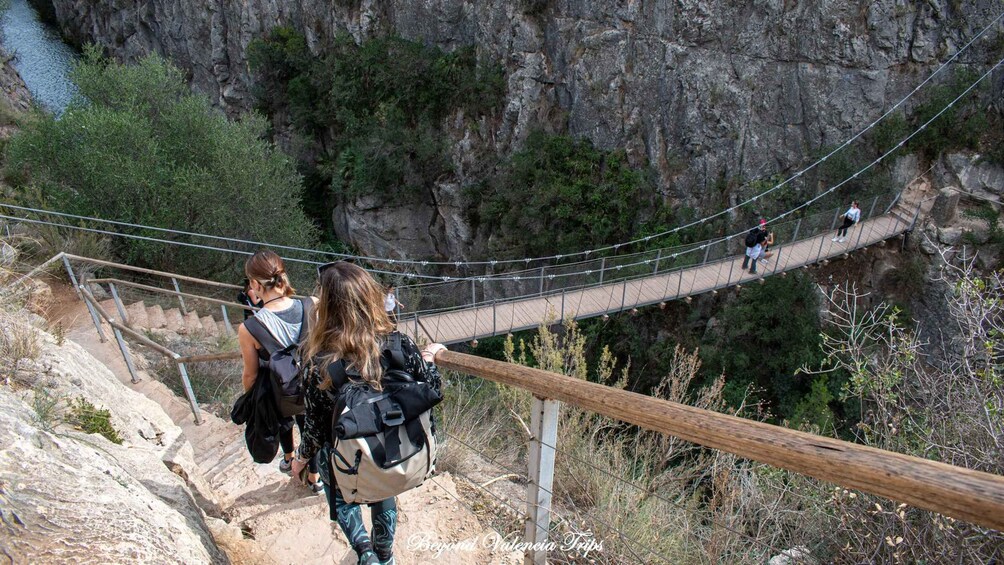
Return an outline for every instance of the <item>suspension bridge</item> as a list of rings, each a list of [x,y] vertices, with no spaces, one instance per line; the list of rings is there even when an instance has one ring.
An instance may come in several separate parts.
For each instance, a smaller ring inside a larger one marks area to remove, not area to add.
[[[479,293],[484,296],[488,279],[474,279],[456,283],[452,288],[471,297],[469,302],[444,309],[402,314],[398,328],[415,340],[451,344],[536,328],[546,321],[556,322],[607,315],[749,284],[762,282],[765,278],[833,259],[900,235],[913,227],[917,212],[892,206],[882,214],[873,215],[879,200],[876,196],[870,215],[854,226],[844,241],[833,241],[840,210],[836,212],[830,225],[805,219],[773,228],[775,239],[771,258],[758,262],[758,272],[754,274],[742,268],[743,248],[740,241],[703,242],[687,247],[694,257],[686,267],[673,265],[685,251],[678,249],[663,250],[619,258],[620,264],[608,258],[596,260],[595,270],[576,265],[577,277],[591,276],[602,282],[582,286],[575,278],[565,277],[556,286],[543,266],[522,288],[523,293],[497,300],[478,300]],[[404,304],[422,301],[421,287],[403,287],[400,292]],[[793,237],[786,240],[777,239],[777,234],[790,230]],[[800,235],[798,228],[812,225]]]

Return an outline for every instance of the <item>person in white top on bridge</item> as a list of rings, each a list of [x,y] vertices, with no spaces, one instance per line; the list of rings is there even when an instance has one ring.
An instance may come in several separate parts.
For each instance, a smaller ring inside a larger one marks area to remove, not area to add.
[[[857,201],[853,201],[850,207],[844,215],[842,225],[838,229],[836,237],[832,238],[831,241],[841,243],[845,242],[848,228],[857,223],[860,219],[861,212]]]
[[[384,308],[392,322],[397,323],[397,308],[404,308],[404,304],[398,301],[395,292],[395,287],[392,285],[387,288],[387,293],[384,300]]]

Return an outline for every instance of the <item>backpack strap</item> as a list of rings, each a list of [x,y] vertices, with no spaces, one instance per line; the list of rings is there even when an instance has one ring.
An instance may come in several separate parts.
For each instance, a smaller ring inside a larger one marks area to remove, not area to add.
[[[385,345],[385,350],[389,352],[392,365],[390,368],[403,370],[406,366],[402,343],[402,335],[397,330],[388,335]]]
[[[253,316],[244,321],[244,324],[249,333],[256,339],[270,357],[277,351],[284,348],[260,320]]]
[[[262,346],[270,357],[277,351],[284,349],[268,328],[258,319],[253,315],[243,323],[249,332]],[[309,298],[301,298],[299,300],[302,306],[302,315],[301,326],[297,338],[297,344],[301,343],[308,332],[309,318],[312,311],[313,301]]]
[[[312,313],[313,305],[313,300],[309,297],[299,299],[302,306],[302,314],[301,327],[297,339],[297,343],[302,343],[304,339],[308,334],[309,320]]]

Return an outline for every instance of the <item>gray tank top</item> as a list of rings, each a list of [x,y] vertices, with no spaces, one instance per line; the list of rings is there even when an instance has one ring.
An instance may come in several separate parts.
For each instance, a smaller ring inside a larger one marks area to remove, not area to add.
[[[303,305],[298,299],[294,299],[293,305],[285,309],[273,312],[263,307],[253,316],[260,321],[284,348],[297,342],[303,318]]]

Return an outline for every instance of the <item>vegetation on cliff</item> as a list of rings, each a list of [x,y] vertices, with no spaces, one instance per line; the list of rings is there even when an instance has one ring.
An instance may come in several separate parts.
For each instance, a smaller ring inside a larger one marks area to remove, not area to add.
[[[268,37],[253,41],[247,50],[250,68],[258,74],[257,90],[258,108],[271,117],[285,116],[308,145],[302,164],[307,175],[308,201],[319,206],[311,212],[322,222],[330,222],[330,212],[340,199],[352,199],[369,194],[406,201],[427,192],[434,182],[453,172],[444,120],[459,111],[471,119],[499,108],[504,90],[504,76],[497,66],[479,62],[474,47],[449,51],[396,37],[372,38],[358,44],[349,36],[340,36],[319,56],[310,53],[303,35],[289,27],[275,27]]]
[[[97,49],[87,49],[73,76],[81,95],[58,120],[50,115],[39,115],[10,140],[6,153],[6,174],[20,201],[75,214],[250,240],[265,240],[279,244],[312,246],[317,233],[301,208],[301,180],[290,160],[262,137],[266,124],[260,116],[249,115],[233,122],[211,107],[206,96],[192,93],[179,69],[153,54],[134,65],[121,65],[101,57]],[[109,243],[115,257],[131,264],[202,276],[229,275],[240,256],[132,239],[116,238]],[[129,229],[130,233],[174,241],[172,234]],[[124,229],[101,224],[92,227],[115,231]]]

